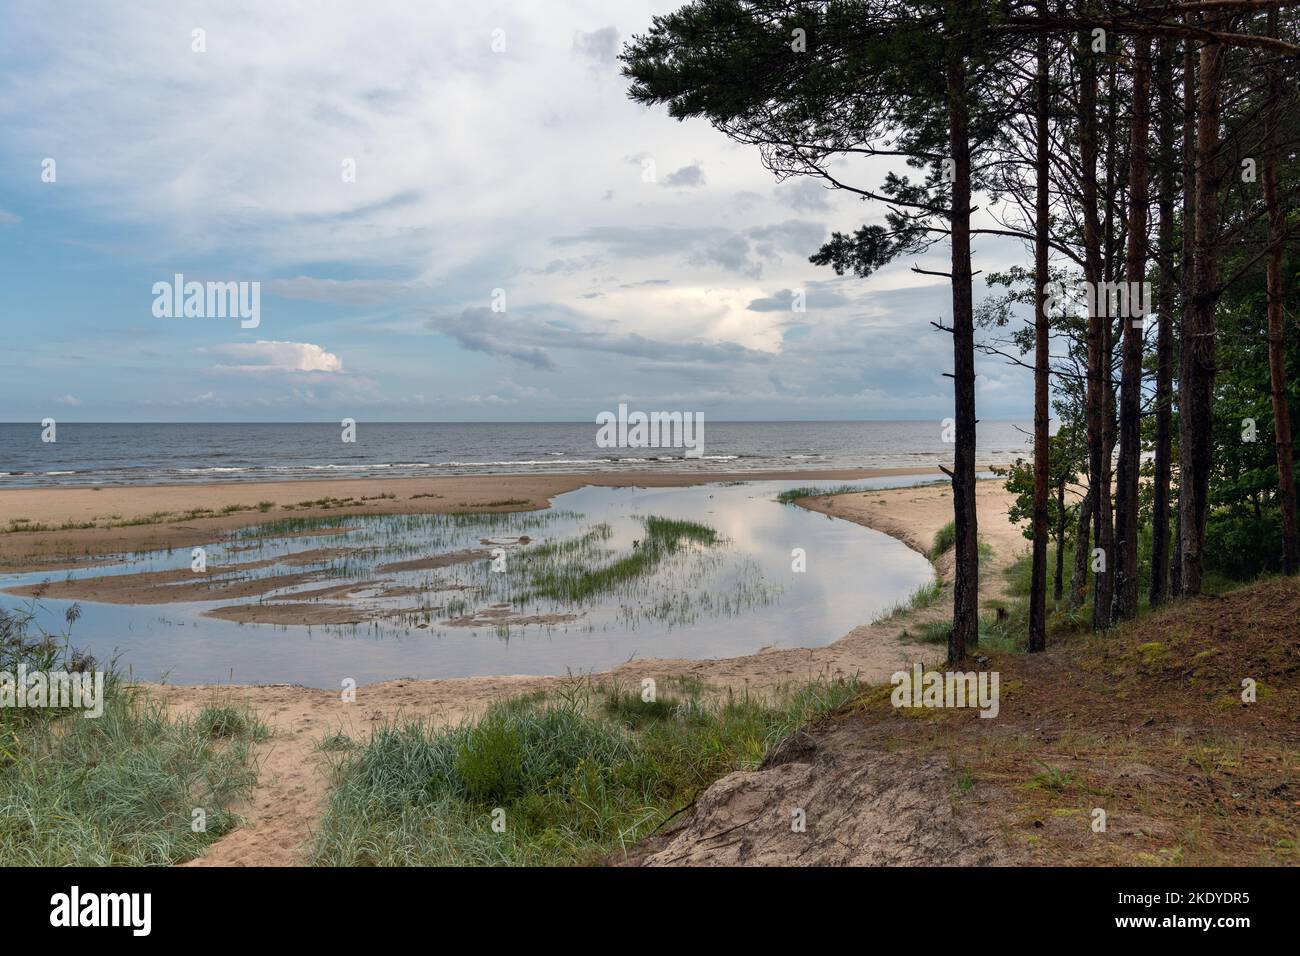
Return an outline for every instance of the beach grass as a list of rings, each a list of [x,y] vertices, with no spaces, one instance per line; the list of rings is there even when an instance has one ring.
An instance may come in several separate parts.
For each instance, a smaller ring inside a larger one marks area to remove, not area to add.
[[[906,643],[915,643],[937,645],[946,645],[953,623],[948,619],[941,619],[923,623],[916,626],[915,630],[909,627],[899,638]]]
[[[480,720],[450,728],[414,721],[375,730],[366,746],[337,758],[334,789],[311,851],[316,865],[556,865],[596,863],[618,854],[691,803],[699,792],[729,771],[756,768],[770,748],[800,727],[855,697],[860,688],[855,680],[827,680],[786,688],[767,699],[732,692],[710,700],[688,694],[643,701],[640,690],[581,681],[553,694],[497,703]]]
[[[0,707],[0,866],[170,865],[190,859],[237,824],[229,806],[250,793],[257,779],[250,745],[266,736],[266,729],[245,707],[210,707],[191,718],[176,717],[144,691],[121,680],[116,672],[70,650],[65,638],[37,632],[31,612],[0,612],[0,669],[13,673],[21,663],[28,671],[105,670],[103,714],[92,718],[77,710]]]
[[[955,521],[950,521],[942,527],[936,533],[928,555],[932,562],[936,561],[955,545]]]
[[[927,608],[937,603],[943,594],[944,582],[942,578],[937,578],[921,585],[905,600],[894,605],[875,617],[871,623],[876,624],[884,623],[899,615],[915,610]]]
[[[955,545],[955,522],[950,521],[937,531],[927,556],[932,563],[936,562]],[[981,536],[977,543],[978,558],[981,564],[988,562],[992,557],[992,547]]]

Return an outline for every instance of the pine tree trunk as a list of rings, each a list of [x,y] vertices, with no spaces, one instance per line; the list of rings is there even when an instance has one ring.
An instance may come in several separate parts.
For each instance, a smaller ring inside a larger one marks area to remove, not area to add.
[[[1190,403],[1189,392],[1191,350],[1183,347],[1191,320],[1192,279],[1195,240],[1194,236],[1196,161],[1196,41],[1189,38],[1183,42],[1182,220],[1183,224],[1180,270],[1180,292],[1181,304],[1178,328],[1178,358],[1179,368],[1177,392],[1179,446],[1178,503],[1174,513],[1175,528],[1171,571],[1170,594],[1175,596],[1183,594],[1182,576],[1183,530],[1182,489],[1184,476],[1182,470],[1182,449],[1188,446],[1188,419],[1184,412]],[[1194,26],[1194,15],[1185,14],[1185,26]]]
[[[1046,32],[1041,32],[1037,40],[1036,163],[1035,262],[1036,306],[1035,313],[1034,490],[1031,527],[1032,539],[1032,561],[1029,618],[1028,651],[1033,652],[1046,650],[1046,614],[1045,610],[1049,507],[1048,503],[1049,487],[1049,333],[1047,311],[1047,294],[1049,259],[1049,136],[1048,39]],[[1045,3],[1040,0],[1039,15],[1045,16]],[[1058,572],[1057,593],[1059,598],[1060,583]]]
[[[1148,181],[1148,147],[1150,112],[1151,35],[1141,34],[1134,39],[1132,109],[1129,150],[1127,240],[1125,278],[1128,290],[1126,314],[1122,315],[1122,371],[1121,380],[1116,514],[1115,595],[1116,619],[1128,619],[1136,615],[1138,599],[1138,504],[1141,439],[1140,430],[1144,317],[1134,303],[1136,298],[1146,306],[1142,290],[1145,277],[1149,194]]]
[[[1105,629],[1112,625],[1114,610],[1115,556],[1115,531],[1113,507],[1114,467],[1114,454],[1116,430],[1115,392],[1113,379],[1114,329],[1109,319],[1103,316],[1101,323],[1102,355],[1102,438],[1101,457],[1102,475],[1098,509],[1094,519],[1098,526],[1098,545],[1102,559],[1101,570],[1096,574],[1095,615],[1098,628]],[[1104,272],[1106,281],[1113,281],[1113,273]],[[1112,257],[1106,256],[1105,261],[1110,262]]]
[[[1282,94],[1281,77],[1275,65],[1269,65],[1270,100],[1267,120],[1267,142],[1263,173],[1264,196],[1269,220],[1269,240],[1272,245],[1267,262],[1267,293],[1268,345],[1272,406],[1275,430],[1275,447],[1278,470],[1283,548],[1283,568],[1287,575],[1295,574],[1300,561],[1297,537],[1296,490],[1287,379],[1285,365],[1285,345],[1283,311],[1283,268],[1286,213],[1279,202],[1277,162],[1278,144],[1278,115]],[[1278,36],[1278,12],[1275,7],[1268,14],[1269,36]]]
[[[1087,584],[1089,531],[1091,526],[1092,496],[1091,490],[1080,504],[1075,539],[1069,605],[1072,611],[1082,607]]]
[[[1056,548],[1053,596],[1054,601],[1058,606],[1063,597],[1064,575],[1064,555],[1067,518],[1065,502],[1066,479],[1062,476],[1057,482],[1057,522],[1055,538]]]
[[[967,652],[978,644],[978,567],[975,452],[976,442],[974,336],[970,228],[971,180],[965,60],[959,52],[952,55],[947,70],[950,122],[950,148],[954,165],[951,218],[951,277],[953,312],[954,382],[956,439],[952,478],[955,532],[955,567],[953,626],[949,638],[949,663],[956,665],[964,660]]]
[[[1170,596],[1177,596],[1182,593],[1181,574],[1181,562],[1180,558],[1181,552],[1182,530],[1181,507],[1174,507],[1174,519],[1175,525],[1174,530],[1172,562],[1170,572]]]
[[[1189,352],[1187,363],[1186,407],[1180,409],[1180,417],[1186,417],[1185,443],[1180,449],[1180,508],[1182,519],[1182,587],[1184,595],[1199,595],[1202,586],[1204,537],[1208,510],[1208,496],[1212,449],[1211,439],[1216,351],[1215,345],[1218,272],[1218,233],[1221,225],[1220,188],[1223,164],[1220,155],[1221,86],[1226,50],[1222,42],[1205,40],[1199,50],[1196,143],[1195,239],[1191,302],[1183,332],[1182,347]],[[1218,16],[1206,20],[1206,28],[1217,31],[1223,24]]]
[[[1084,226],[1085,280],[1092,290],[1097,290],[1102,280],[1101,255],[1101,226],[1098,209],[1097,180],[1098,144],[1097,97],[1098,81],[1096,59],[1090,48],[1091,38],[1087,31],[1079,34],[1080,76],[1078,131],[1081,169],[1082,215]],[[1086,394],[1089,482],[1091,502],[1089,516],[1094,528],[1093,541],[1104,555],[1110,540],[1104,530],[1101,502],[1110,496],[1103,465],[1104,434],[1103,365],[1109,360],[1103,357],[1103,324],[1095,292],[1090,296],[1087,329],[1087,375]],[[1109,615],[1109,602],[1105,606],[1104,614],[1097,593],[1106,574],[1094,572],[1093,625],[1096,630],[1106,628]],[[1078,546],[1090,553],[1088,536],[1084,535]]]
[[[1101,314],[1101,490],[1094,519],[1098,525],[1098,546],[1101,556],[1100,569],[1095,577],[1095,626],[1105,629],[1112,623],[1115,570],[1113,491],[1116,418],[1113,366],[1115,330],[1105,307],[1105,299],[1099,293],[1097,309]],[[1116,252],[1117,240],[1115,225],[1119,200],[1117,181],[1117,60],[1112,58],[1106,80],[1107,102],[1104,172],[1104,200],[1105,214],[1102,232],[1101,281],[1117,282],[1119,271]]]
[[[1152,608],[1162,604],[1168,593],[1170,495],[1172,438],[1172,334],[1176,292],[1176,282],[1172,259],[1175,253],[1173,246],[1174,150],[1173,40],[1163,39],[1160,45],[1157,72],[1160,158],[1158,247],[1159,251],[1159,287],[1157,297],[1158,321],[1156,344],[1156,426],[1154,460],[1151,573],[1149,589],[1149,601]]]

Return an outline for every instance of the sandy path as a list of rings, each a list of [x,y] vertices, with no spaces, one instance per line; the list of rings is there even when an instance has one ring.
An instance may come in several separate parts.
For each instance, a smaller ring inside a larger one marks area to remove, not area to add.
[[[340,693],[290,686],[154,686],[153,693],[185,712],[213,702],[247,701],[271,728],[271,740],[259,747],[260,781],[249,806],[240,808],[246,824],[214,844],[194,865],[299,865],[328,788],[324,757],[314,751],[320,739],[339,731],[364,739],[370,729],[386,721],[418,717],[451,723],[477,714],[493,701],[512,695],[554,688],[569,678],[518,676],[419,681],[399,680],[360,686],[355,703],[342,703]],[[920,656],[939,653],[921,645],[900,643],[898,638],[904,627],[951,616],[951,589],[936,604],[877,625],[862,625],[831,645],[818,648],[770,650],[730,659],[632,661],[602,675],[600,679],[638,685],[643,678],[689,675],[716,687],[763,691],[791,681],[840,675],[878,681]],[[924,554],[937,531],[951,519],[951,490],[945,485],[850,494],[807,502],[810,508],[887,532]],[[1010,498],[1000,482],[984,481],[977,488],[981,537],[992,547],[994,558],[987,564],[981,591],[985,600],[1006,597],[1001,570],[1027,547],[1028,541],[1005,519]],[[946,579],[951,575],[951,555],[937,566]]]

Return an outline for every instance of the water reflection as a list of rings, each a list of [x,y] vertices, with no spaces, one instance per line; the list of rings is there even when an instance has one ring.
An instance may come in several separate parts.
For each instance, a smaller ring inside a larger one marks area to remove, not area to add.
[[[211,566],[237,565],[239,580],[297,572],[304,579],[249,600],[184,600],[166,604],[128,605],[81,601],[82,615],[73,628],[73,643],[103,659],[114,656],[139,679],[179,682],[297,683],[335,689],[346,676],[362,683],[399,677],[428,678],[499,674],[549,674],[606,669],[632,658],[701,658],[739,656],[767,646],[810,647],[828,644],[902,599],[933,576],[926,560],[887,535],[775,501],[776,495],[802,482],[754,482],[678,488],[584,488],[558,497],[548,511],[470,520],[420,516],[344,518],[305,537],[289,528],[249,529],[207,550]],[[589,556],[600,566],[632,553],[646,535],[645,517],[653,516],[703,523],[720,533],[720,544],[682,547],[630,584],[576,603],[537,595],[527,554],[594,533]],[[293,601],[309,590],[315,606],[337,600],[382,617],[350,625],[249,624],[203,616],[214,608]],[[115,566],[76,572],[74,578],[187,569],[189,549],[134,556]],[[453,552],[476,552],[473,558],[448,565],[379,571],[383,567]],[[57,631],[70,601],[46,598],[41,600],[41,622]],[[505,622],[463,627],[465,619],[495,606]],[[0,576],[0,589],[37,583],[49,574]],[[864,489],[919,483],[894,477],[847,483]],[[505,552],[506,573],[494,571],[488,552],[498,546]],[[311,550],[312,561],[284,563],[284,557]],[[509,616],[522,613],[549,623],[512,623]],[[794,571],[796,548],[805,554],[806,572]],[[348,585],[381,583],[339,598]],[[21,606],[25,599],[0,594],[4,606]]]

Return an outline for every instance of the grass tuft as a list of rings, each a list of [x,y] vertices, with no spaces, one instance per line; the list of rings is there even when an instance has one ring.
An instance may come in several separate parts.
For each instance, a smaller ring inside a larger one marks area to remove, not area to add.
[[[43,708],[0,708],[0,866],[172,865],[194,857],[237,823],[228,806],[250,794],[256,778],[250,745],[265,736],[265,728],[245,712],[229,708],[206,708],[197,718],[176,718],[145,692],[124,683],[110,665],[105,669],[103,715],[90,718],[80,711]],[[22,612],[0,611],[0,670],[14,672],[20,663],[29,671],[99,670],[95,661],[72,650],[65,636],[46,635],[36,627],[34,608]]]
[[[479,721],[448,728],[417,721],[380,728],[365,746],[337,759],[335,788],[314,845],[314,863],[333,865],[546,865],[594,863],[643,837],[693,800],[699,791],[730,771],[756,767],[770,748],[800,726],[857,696],[857,681],[834,680],[788,689],[769,701],[732,693],[706,702],[691,696],[645,703],[638,692],[583,683],[551,697],[534,697],[495,704]]]

